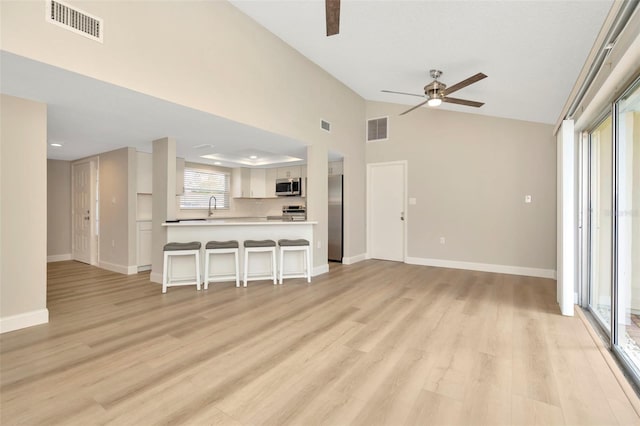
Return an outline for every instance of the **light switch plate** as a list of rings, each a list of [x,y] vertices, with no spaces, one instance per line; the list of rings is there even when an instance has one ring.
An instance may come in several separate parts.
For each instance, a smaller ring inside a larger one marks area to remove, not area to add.
[[[525,203],[531,203],[532,201],[532,196],[530,195],[525,195]]]

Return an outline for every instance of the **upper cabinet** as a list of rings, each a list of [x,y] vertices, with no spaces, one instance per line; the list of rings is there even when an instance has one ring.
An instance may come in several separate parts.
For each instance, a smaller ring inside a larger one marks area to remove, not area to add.
[[[235,198],[266,198],[275,197],[275,169],[260,169],[256,168],[252,169],[251,168],[234,168],[232,171],[232,196]]]
[[[153,187],[153,158],[152,154],[143,152],[136,152],[136,156],[137,164],[136,171],[137,193],[146,194],[151,194]],[[182,195],[184,192],[184,176],[185,160],[177,157],[176,162],[176,195]]]
[[[301,173],[301,167],[299,166],[287,166],[289,167],[285,167],[277,168],[277,178],[297,178],[302,176]]]
[[[328,174],[329,176],[338,175],[342,175],[343,173],[343,164],[342,160],[337,162],[329,162],[328,165]]]

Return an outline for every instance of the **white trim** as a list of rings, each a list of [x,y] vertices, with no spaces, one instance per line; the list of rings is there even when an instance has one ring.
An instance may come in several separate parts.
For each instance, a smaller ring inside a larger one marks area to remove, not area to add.
[[[406,264],[412,264],[426,266],[440,267],[497,273],[536,277],[554,279],[556,278],[556,270],[536,268],[512,266],[506,265],[490,264],[456,261],[440,259],[434,259],[411,257],[406,257]]]
[[[152,272],[150,275],[150,281],[154,283],[162,284],[162,278],[163,280],[162,273],[156,273]]]
[[[577,290],[574,294],[574,304],[579,304],[579,298]]]
[[[129,275],[135,274],[139,271],[137,265],[128,266],[115,264],[109,262],[100,261],[97,267],[122,274]]]
[[[324,274],[329,272],[329,266],[327,262],[326,264],[314,267],[313,268],[312,272],[312,276],[316,276]]]
[[[557,136],[557,234],[557,266],[558,270],[557,291],[557,299],[562,315],[569,316],[574,316],[574,300],[573,296],[575,292],[576,272],[577,259],[576,254],[576,196],[575,192],[576,182],[574,127],[574,120],[564,120]]]
[[[54,262],[65,261],[72,260],[72,256],[70,252],[66,254],[52,255],[47,256],[47,263]]]
[[[349,257],[343,257],[342,262],[345,265],[349,265],[357,263],[363,261],[367,259],[367,257],[366,253],[362,253],[360,254],[355,256]]]
[[[44,309],[36,310],[2,318],[0,318],[0,333],[4,333],[50,322],[49,321],[49,314],[48,309]]]
[[[151,269],[151,265],[140,265],[142,266],[137,266],[137,272],[141,272],[150,271]]]

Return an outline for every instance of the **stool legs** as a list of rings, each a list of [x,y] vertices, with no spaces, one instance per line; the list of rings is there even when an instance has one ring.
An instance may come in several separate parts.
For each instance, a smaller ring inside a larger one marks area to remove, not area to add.
[[[276,250],[275,245],[271,247],[260,248],[250,247],[246,247],[244,254],[244,276],[243,283],[244,287],[247,287],[247,283],[249,280],[248,270],[249,268],[249,253],[257,253],[261,252],[270,254],[271,271],[269,275],[267,276],[258,277],[257,279],[267,279],[273,280],[273,284],[277,286],[277,273],[276,254]]]
[[[165,250],[163,256],[163,270],[162,293],[166,293],[168,287],[179,285],[191,285],[196,284],[197,290],[201,290],[200,257],[199,249],[197,250]],[[195,277],[194,281],[176,282],[172,282],[171,278],[173,270],[173,264],[172,257],[176,256],[195,256]]]
[[[228,249],[224,248],[222,249],[205,249],[205,266],[204,287],[205,291],[208,287],[209,282],[214,282],[214,280],[220,281],[227,280],[232,278],[235,279],[236,287],[240,287],[239,280],[239,248],[232,249]],[[234,254],[234,259],[235,273],[233,276],[229,275],[224,275],[210,276],[210,270],[211,256],[216,254]]]
[[[280,246],[280,259],[279,280],[279,284],[283,284],[284,272],[284,257],[286,252],[291,252],[298,251],[303,253],[303,262],[304,274],[294,274],[289,276],[290,278],[301,277],[306,278],[308,283],[312,282],[311,281],[311,270],[310,247],[308,246]]]

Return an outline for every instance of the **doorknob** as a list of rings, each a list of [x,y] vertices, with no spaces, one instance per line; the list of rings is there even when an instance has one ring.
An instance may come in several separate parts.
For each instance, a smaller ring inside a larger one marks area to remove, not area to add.
[[[401,212],[400,220],[401,219],[403,221],[405,220],[404,213],[405,212]]]

